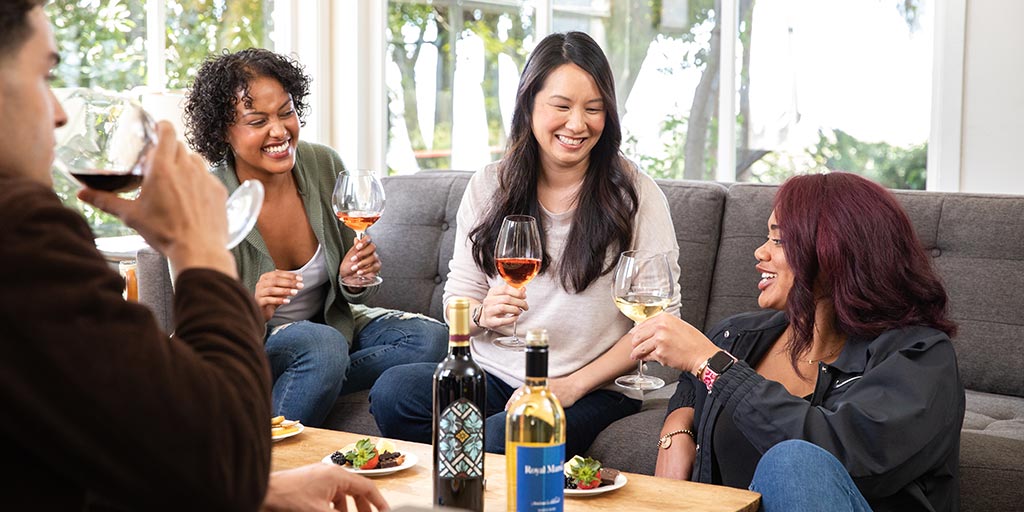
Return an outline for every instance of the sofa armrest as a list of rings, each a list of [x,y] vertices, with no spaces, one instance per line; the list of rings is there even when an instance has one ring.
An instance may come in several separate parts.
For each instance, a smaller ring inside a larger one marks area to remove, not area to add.
[[[172,332],[174,324],[173,315],[173,290],[167,261],[164,256],[152,248],[146,247],[138,251],[137,258],[137,271],[139,278],[139,302],[149,307],[156,318],[159,325],[167,332]]]

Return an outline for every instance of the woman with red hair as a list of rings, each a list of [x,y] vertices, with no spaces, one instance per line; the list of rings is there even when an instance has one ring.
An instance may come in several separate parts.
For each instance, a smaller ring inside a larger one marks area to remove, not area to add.
[[[632,358],[654,360],[682,371],[662,431],[656,475],[747,488],[761,492],[763,510],[957,510],[959,501],[958,452],[965,397],[951,338],[957,328],[947,316],[947,296],[908,218],[892,194],[871,181],[846,172],[793,177],[779,188],[768,224],[766,242],[756,249],[760,311],[737,315],[720,322],[706,335],[673,315],[658,315],[634,329]]]

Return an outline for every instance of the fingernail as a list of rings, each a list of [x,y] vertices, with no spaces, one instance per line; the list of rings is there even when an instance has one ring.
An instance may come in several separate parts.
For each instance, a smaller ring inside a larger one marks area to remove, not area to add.
[[[298,293],[298,289],[292,289],[291,291],[290,289],[290,294],[294,296],[295,295]]]
[[[305,286],[304,285],[302,282],[298,282],[296,285],[296,288],[301,289]]]
[[[353,265],[351,268],[352,271],[357,271],[359,267],[357,266],[359,265]]]
[[[357,261],[357,256],[353,256],[349,259],[352,261]]]
[[[297,273],[296,277],[297,281],[301,282],[303,279],[302,275],[298,275]]]
[[[288,304],[290,303],[290,299],[286,298],[284,299],[283,300],[283,304]]]

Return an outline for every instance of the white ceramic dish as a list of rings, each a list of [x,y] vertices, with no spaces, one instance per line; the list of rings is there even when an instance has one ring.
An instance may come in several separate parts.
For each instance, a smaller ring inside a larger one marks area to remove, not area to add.
[[[625,475],[621,474],[616,476],[614,483],[611,485],[601,486],[591,489],[584,490],[578,489],[565,489],[564,492],[565,496],[578,497],[592,496],[616,490],[626,485],[628,481]]]
[[[291,437],[299,434],[304,430],[304,426],[300,423],[295,424],[298,428],[297,430],[278,435],[272,435],[272,441],[276,442],[277,441]]]
[[[347,471],[370,477],[375,476],[381,476],[390,474],[407,469],[417,464],[418,460],[417,456],[412,453],[404,453],[405,461],[400,465],[393,467],[380,469],[362,470],[357,469],[350,466],[341,466]],[[321,461],[326,464],[334,464],[330,458],[333,453],[325,456]]]

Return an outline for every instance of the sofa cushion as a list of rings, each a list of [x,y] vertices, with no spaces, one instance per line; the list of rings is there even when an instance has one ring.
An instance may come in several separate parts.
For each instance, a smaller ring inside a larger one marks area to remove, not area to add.
[[[1024,197],[958,194],[920,193],[941,206],[936,224],[918,228],[918,233],[924,233],[925,244],[945,285],[950,298],[950,315],[959,327],[959,333],[954,339],[961,374],[966,388],[978,391],[1024,397],[1024,372],[1021,367],[1024,356],[1024,230]],[[904,192],[896,195],[902,198],[912,194]],[[929,240],[929,233],[933,233],[934,241]]]
[[[753,254],[755,249],[764,243],[767,232],[767,221],[771,213],[773,199],[778,186],[751,184],[734,184],[729,189],[722,224],[722,235],[714,269],[715,273],[710,291],[707,317],[702,329],[706,332],[718,322],[731,315],[758,309],[757,297],[759,292],[757,286],[760,276],[755,268],[756,260]]]
[[[426,314],[440,320],[442,316],[443,291],[448,272],[448,263],[453,255],[456,225],[456,213],[471,173],[466,171],[429,171],[412,175],[390,176],[382,180],[387,198],[387,204],[401,205],[386,209],[380,220],[368,233],[374,238],[382,264],[381,276],[384,281],[370,305]]]

